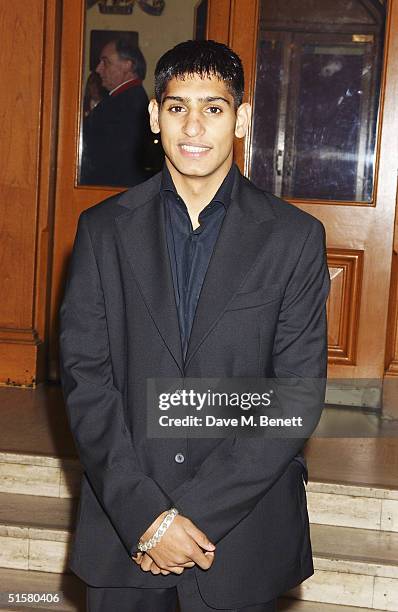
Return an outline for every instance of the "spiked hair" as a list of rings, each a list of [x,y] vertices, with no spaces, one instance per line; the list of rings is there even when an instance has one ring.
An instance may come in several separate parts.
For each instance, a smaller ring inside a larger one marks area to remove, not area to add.
[[[225,82],[233,97],[236,109],[242,103],[244,88],[244,76],[242,63],[238,55],[227,46],[221,43],[211,40],[188,40],[177,45],[165,53],[158,61],[155,70],[155,98],[160,105],[169,80],[176,78],[183,80],[188,76],[200,75],[202,78],[214,76]]]

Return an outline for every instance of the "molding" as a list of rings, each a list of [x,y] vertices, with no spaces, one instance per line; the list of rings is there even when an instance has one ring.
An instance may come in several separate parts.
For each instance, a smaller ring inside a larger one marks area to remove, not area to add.
[[[397,361],[396,359],[391,361],[385,374],[386,379],[387,378],[392,377],[398,377],[398,359]]]
[[[328,302],[329,337],[334,332],[335,338],[329,344],[328,351],[329,363],[344,365],[355,365],[358,341],[358,331],[364,252],[360,250],[331,248],[326,251],[329,269],[337,271],[331,274],[331,289]],[[340,287],[337,287],[337,278],[339,278]]]
[[[39,336],[38,332],[34,329],[14,329],[0,328],[0,343],[9,343],[32,344],[37,345],[41,343],[42,341]]]

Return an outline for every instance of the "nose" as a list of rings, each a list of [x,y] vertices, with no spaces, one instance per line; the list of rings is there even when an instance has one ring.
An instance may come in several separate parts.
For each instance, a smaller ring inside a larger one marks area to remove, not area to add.
[[[95,72],[99,74],[101,77],[102,67],[102,61],[99,61],[99,62],[96,67],[95,70]]]
[[[188,112],[183,126],[183,130],[186,135],[190,137],[196,137],[204,134],[205,129],[199,113],[191,111]]]

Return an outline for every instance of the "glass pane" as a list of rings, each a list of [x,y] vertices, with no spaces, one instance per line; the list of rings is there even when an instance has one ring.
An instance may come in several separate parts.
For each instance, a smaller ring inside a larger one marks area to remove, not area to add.
[[[312,0],[261,0],[251,155],[251,178],[261,187],[283,197],[292,198],[371,202],[373,191],[377,122],[384,38],[385,8],[380,0],[324,0],[320,3]]]
[[[82,59],[82,103],[80,127],[78,185],[91,185],[129,187],[142,182],[161,169],[164,156],[159,138],[152,134],[149,127],[148,100],[154,96],[154,71],[157,60],[168,49],[182,41],[194,37],[203,38],[206,30],[207,0],[91,0],[86,0],[85,39],[84,55]]]

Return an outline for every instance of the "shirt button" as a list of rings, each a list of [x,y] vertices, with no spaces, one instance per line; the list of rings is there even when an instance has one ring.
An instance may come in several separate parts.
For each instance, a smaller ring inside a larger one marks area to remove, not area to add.
[[[184,455],[181,453],[177,453],[175,456],[175,461],[178,463],[183,463],[185,459]]]

